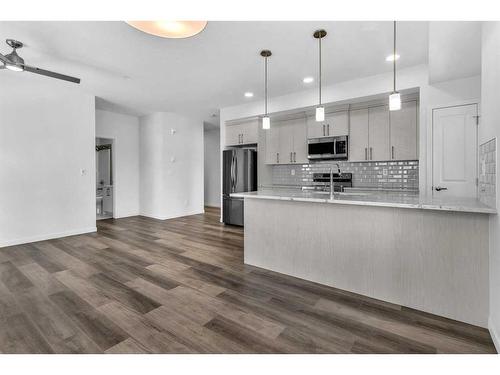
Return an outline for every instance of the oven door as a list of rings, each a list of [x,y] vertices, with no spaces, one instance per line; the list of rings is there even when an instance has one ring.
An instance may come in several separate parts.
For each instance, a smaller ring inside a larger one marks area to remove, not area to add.
[[[333,136],[328,138],[317,138],[308,140],[308,159],[326,159],[330,158],[330,159],[334,157],[335,149],[335,142]]]

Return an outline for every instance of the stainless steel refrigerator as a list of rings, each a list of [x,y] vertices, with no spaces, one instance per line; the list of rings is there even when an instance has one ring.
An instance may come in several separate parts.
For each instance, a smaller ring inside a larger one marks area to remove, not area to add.
[[[257,190],[257,151],[249,149],[234,149],[223,151],[223,223],[242,226],[244,225],[244,211],[243,198],[234,198],[230,197],[231,193],[247,192]]]

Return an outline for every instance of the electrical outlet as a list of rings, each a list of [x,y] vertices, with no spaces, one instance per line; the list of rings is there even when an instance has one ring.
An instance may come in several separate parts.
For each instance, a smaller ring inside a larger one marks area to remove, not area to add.
[[[291,175],[294,176],[295,176],[295,169],[291,169]]]

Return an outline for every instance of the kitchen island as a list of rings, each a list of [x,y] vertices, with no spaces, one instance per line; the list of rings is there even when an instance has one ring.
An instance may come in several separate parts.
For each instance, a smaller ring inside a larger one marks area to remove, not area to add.
[[[414,193],[361,192],[339,193],[305,192],[297,189],[270,189],[233,195],[244,198],[245,223],[244,256],[245,263],[393,303],[481,326],[486,328],[488,315],[488,248],[489,214],[496,214],[495,210],[474,199],[439,199]]]

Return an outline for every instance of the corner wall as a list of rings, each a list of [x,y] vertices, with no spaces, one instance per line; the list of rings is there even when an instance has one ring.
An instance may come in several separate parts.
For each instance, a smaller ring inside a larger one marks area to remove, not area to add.
[[[204,156],[203,141],[203,124],[201,120],[192,119],[174,113],[158,112],[140,118],[140,147],[140,211],[142,215],[160,219],[165,219],[201,213],[203,212],[204,195],[203,180],[204,169],[203,160]]]
[[[117,218],[138,215],[139,213],[139,121],[138,117],[101,110],[96,110],[96,137],[110,138],[114,140],[113,149],[113,158],[114,208],[114,217]]]
[[[500,87],[500,22],[484,22],[482,28],[482,62],[481,85],[481,114],[478,140],[480,145],[492,139],[500,137],[500,107],[498,103],[498,99]],[[495,343],[496,348],[500,353],[500,221],[498,215],[491,215],[489,221],[490,225],[489,244],[490,302],[489,329]],[[496,187],[499,183],[499,174],[496,172]],[[500,206],[497,199],[496,205],[497,211],[500,211]],[[497,151],[497,156],[496,165],[498,165],[498,157],[499,153]]]
[[[219,129],[212,129],[208,130],[204,130],[204,204],[207,206],[216,207],[220,207],[221,175],[221,168],[219,156],[220,154],[220,133]]]
[[[0,76],[0,87],[9,88],[0,92],[0,247],[95,231],[95,97],[81,93],[71,84],[29,74],[21,74],[4,70]]]

